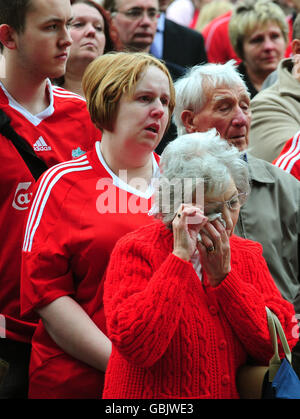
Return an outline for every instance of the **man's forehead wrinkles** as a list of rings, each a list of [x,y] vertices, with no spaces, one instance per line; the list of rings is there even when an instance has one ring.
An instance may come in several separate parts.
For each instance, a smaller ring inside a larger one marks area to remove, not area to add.
[[[233,99],[233,96],[232,95],[228,95],[224,94],[225,95],[219,94],[214,96],[213,96],[212,100],[215,102],[220,101]]]
[[[235,100],[235,99],[239,101],[244,100],[246,101],[250,99],[249,98],[247,94],[248,93],[242,92],[241,93],[237,95],[229,94],[217,94],[213,95],[212,99],[212,102],[216,102],[227,101]]]

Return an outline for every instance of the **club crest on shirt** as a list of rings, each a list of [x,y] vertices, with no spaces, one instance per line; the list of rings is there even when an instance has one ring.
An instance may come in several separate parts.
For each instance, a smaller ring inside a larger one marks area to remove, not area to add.
[[[78,147],[77,149],[72,150],[72,158],[77,158],[85,154],[86,152],[80,149],[82,148]]]

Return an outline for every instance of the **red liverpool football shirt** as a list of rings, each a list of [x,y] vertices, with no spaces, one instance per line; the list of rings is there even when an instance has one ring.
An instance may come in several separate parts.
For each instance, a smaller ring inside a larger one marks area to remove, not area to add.
[[[1,336],[29,343],[35,327],[35,321],[25,321],[20,318],[20,271],[23,225],[31,199],[34,180],[26,165],[10,140],[0,135],[1,147],[0,188],[1,197],[0,204],[0,235],[1,239],[0,252],[0,314],[5,317],[5,322],[0,322],[5,329],[0,330]],[[48,80],[47,86],[50,102],[50,106],[38,115],[32,115],[12,98],[0,83],[0,108],[11,118],[11,124],[17,133],[23,137],[32,147],[37,155],[50,167],[56,164],[85,153],[102,134],[92,123],[87,109],[85,100],[79,96],[60,88],[53,87]]]

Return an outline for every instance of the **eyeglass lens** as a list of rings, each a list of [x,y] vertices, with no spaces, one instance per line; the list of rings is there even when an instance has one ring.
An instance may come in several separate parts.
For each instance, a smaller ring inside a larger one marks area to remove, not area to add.
[[[218,202],[205,205],[204,210],[204,212],[209,214],[210,213],[214,212],[215,213],[221,212],[225,204],[228,208],[233,210],[238,209],[242,201],[244,194],[238,194],[230,199],[230,200],[222,202]]]
[[[156,19],[159,15],[159,13],[157,9],[151,9],[153,8],[148,9],[138,8],[133,8],[126,11],[119,11],[119,12],[124,14],[129,18],[135,20],[135,19],[139,19],[143,17],[145,13],[147,14],[148,18],[152,20]]]

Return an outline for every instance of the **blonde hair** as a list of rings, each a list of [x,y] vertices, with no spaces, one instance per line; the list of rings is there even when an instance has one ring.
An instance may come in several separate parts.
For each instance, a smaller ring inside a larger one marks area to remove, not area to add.
[[[229,30],[230,40],[237,55],[242,59],[244,59],[243,43],[245,38],[250,35],[257,27],[263,26],[270,22],[276,23],[281,30],[283,36],[286,43],[288,42],[288,32],[289,30],[285,15],[280,6],[274,3],[270,0],[244,0],[237,4],[234,10],[229,23]]]
[[[220,1],[218,0],[214,0],[209,3],[205,4],[201,9],[195,28],[197,31],[201,32],[205,26],[209,23],[215,18],[222,15],[227,12],[233,9],[233,4],[228,0],[224,0]]]
[[[123,94],[132,95],[134,91],[141,74],[151,66],[153,65],[159,68],[168,77],[170,90],[169,115],[169,123],[170,123],[175,103],[175,92],[172,79],[168,70],[164,64],[159,60],[147,53],[111,52],[99,57],[89,64],[83,76],[82,84],[87,104],[92,120],[98,128],[112,131],[114,126],[117,115],[119,102]]]

